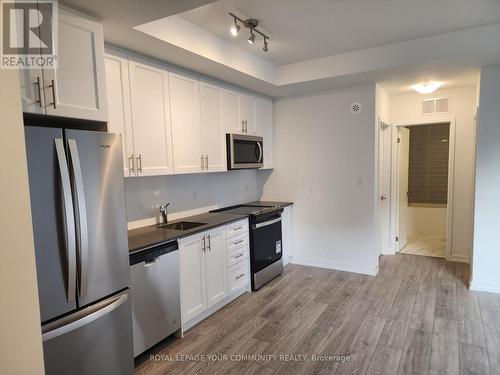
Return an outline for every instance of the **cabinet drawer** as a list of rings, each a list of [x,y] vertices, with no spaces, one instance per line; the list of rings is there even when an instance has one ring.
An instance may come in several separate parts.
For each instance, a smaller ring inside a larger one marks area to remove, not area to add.
[[[229,295],[235,292],[246,285],[250,282],[250,269],[248,261],[247,261],[236,264],[228,270],[228,283]]]
[[[245,246],[248,246],[249,241],[249,237],[248,233],[243,233],[243,234],[227,239],[226,240],[226,245],[227,253],[229,253],[235,250]]]
[[[242,261],[243,260],[248,259],[249,255],[249,249],[248,244],[247,246],[241,247],[231,252],[228,252],[227,257],[227,267],[229,268],[234,265]]]
[[[245,219],[226,225],[226,238],[230,238],[239,235],[243,233],[248,232],[249,228],[248,223],[248,219]]]

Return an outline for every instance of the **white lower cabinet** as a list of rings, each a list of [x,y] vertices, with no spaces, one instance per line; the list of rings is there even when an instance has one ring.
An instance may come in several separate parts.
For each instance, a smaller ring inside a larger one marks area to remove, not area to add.
[[[228,244],[235,242],[236,237],[227,238],[228,229],[234,228],[234,223],[226,226],[222,226],[200,233],[179,240],[180,260],[180,275],[181,309],[183,328],[185,330],[207,317],[221,307],[235,298],[244,291],[250,290],[250,272],[248,238],[248,219],[237,222],[237,227],[242,227],[246,223],[247,232],[237,237],[240,238],[245,237],[239,248],[232,248],[230,253],[228,249]]]

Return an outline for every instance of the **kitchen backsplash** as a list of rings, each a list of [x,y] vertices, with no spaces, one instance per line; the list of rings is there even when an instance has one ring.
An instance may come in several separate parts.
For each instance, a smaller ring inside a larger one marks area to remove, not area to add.
[[[178,175],[130,178],[125,178],[125,184],[127,207],[127,217],[129,222],[152,218],[159,215],[158,206],[170,201],[169,213],[173,214],[199,210],[205,208],[221,207],[256,200],[262,196],[263,185],[266,180],[262,174],[268,173],[252,170],[236,171],[216,173]]]

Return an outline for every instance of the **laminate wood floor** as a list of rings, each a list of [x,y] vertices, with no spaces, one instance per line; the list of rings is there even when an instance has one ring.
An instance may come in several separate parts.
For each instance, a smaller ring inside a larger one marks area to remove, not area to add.
[[[138,359],[136,374],[376,374],[384,375],[397,374],[500,374],[500,295],[468,291],[469,265],[447,262],[443,259],[403,254],[381,257],[380,272],[374,277],[339,271],[294,265],[286,265],[284,274],[256,292],[245,294],[187,332],[183,339],[169,338]]]

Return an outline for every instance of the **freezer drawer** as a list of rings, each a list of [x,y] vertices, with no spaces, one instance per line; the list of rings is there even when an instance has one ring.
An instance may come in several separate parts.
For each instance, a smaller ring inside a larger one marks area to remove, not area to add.
[[[42,333],[45,368],[45,373],[49,375],[70,374],[74,375],[93,374],[103,374],[112,375],[133,374],[134,368],[131,317],[131,303],[129,291],[109,298],[49,324],[42,326]]]
[[[180,329],[181,320],[179,276],[179,254],[177,242],[169,244],[145,251],[137,256],[131,257],[131,283],[133,303],[133,322],[134,356],[137,356]]]

